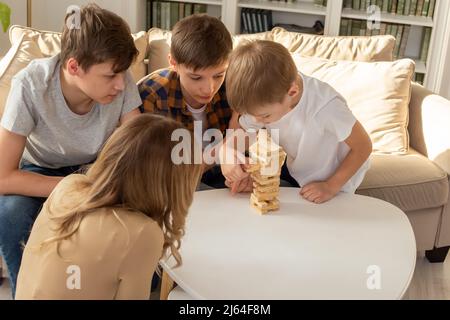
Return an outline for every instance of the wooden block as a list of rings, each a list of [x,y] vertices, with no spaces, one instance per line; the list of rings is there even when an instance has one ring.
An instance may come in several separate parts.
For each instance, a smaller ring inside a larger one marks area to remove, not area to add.
[[[271,201],[260,201],[256,198],[254,194],[252,194],[251,197],[250,201],[252,206],[253,207],[263,214],[267,213],[271,211],[275,211],[279,209],[279,204],[280,206],[279,200],[276,199]]]
[[[256,189],[253,193],[258,200],[261,201],[265,201],[272,200],[277,198],[279,194],[279,191],[263,193],[264,192],[258,192]]]
[[[253,179],[259,184],[264,186],[271,185],[280,184],[280,177],[273,177],[265,179],[266,178],[254,177],[252,176]]]
[[[279,192],[280,188],[279,185],[275,184],[266,186],[260,185],[258,183],[254,182],[253,185],[254,189],[258,191],[259,192]]]

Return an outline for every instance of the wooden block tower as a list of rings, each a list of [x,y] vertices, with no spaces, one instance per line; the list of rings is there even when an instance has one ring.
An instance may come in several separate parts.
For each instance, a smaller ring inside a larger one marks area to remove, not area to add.
[[[278,197],[280,188],[280,181],[281,169],[286,158],[286,154],[280,146],[274,143],[266,129],[260,129],[257,135],[256,142],[249,148],[250,158],[250,166],[248,170],[253,180],[253,192],[251,195],[250,202],[253,207],[258,210],[261,214],[265,214],[271,211],[278,211],[280,205]]]

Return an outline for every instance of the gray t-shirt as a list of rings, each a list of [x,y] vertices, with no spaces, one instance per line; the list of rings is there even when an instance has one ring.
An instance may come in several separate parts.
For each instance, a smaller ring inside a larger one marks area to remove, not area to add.
[[[79,115],[71,111],[67,105],[61,89],[60,76],[61,65],[59,55],[53,57],[35,60],[13,78],[11,90],[7,100],[1,124],[6,130],[27,137],[26,145],[22,158],[22,163],[29,163],[48,168],[58,168],[86,164],[96,159],[98,153],[105,142],[115,129],[123,115],[139,107],[142,103],[137,87],[128,71],[127,71],[125,90],[109,105],[95,104],[91,111],[84,115]]]

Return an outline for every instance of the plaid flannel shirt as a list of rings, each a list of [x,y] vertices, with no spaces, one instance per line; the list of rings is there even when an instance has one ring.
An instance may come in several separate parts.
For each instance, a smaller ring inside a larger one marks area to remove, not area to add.
[[[188,109],[184,100],[178,75],[175,71],[169,68],[156,71],[139,82],[139,90],[142,101],[141,111],[145,113],[154,113],[169,117],[181,123],[188,129],[193,131],[194,127],[194,120],[191,113]],[[207,122],[206,130],[213,128],[221,130],[223,134],[228,127],[232,112],[226,98],[225,85],[222,86],[205,109]]]

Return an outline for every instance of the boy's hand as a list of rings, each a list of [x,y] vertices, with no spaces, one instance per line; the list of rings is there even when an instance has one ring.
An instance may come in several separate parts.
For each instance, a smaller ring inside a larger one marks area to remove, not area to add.
[[[225,181],[225,185],[229,188],[230,188],[233,195],[237,193],[248,193],[253,191],[253,181],[250,176],[242,180],[235,182]]]
[[[222,164],[221,167],[222,173],[226,180],[232,183],[238,182],[249,177],[249,173],[245,172],[246,167],[245,165],[235,164]]]
[[[300,194],[303,198],[309,201],[314,203],[319,204],[326,202],[333,198],[340,190],[340,188],[333,186],[327,182],[314,182],[316,183],[311,183],[305,186],[301,189]]]
[[[235,150],[227,148],[224,148],[221,152],[221,170],[223,175],[229,183],[234,183],[242,180],[248,177],[250,175],[245,171],[249,160],[244,155]],[[230,154],[224,157],[224,155],[223,151],[227,152]]]

